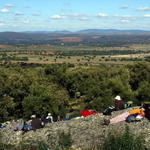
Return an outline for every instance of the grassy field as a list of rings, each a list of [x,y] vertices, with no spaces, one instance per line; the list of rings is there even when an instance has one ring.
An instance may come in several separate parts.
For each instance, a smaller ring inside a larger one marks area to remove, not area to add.
[[[91,46],[84,46],[81,44],[77,46],[67,46],[62,43],[63,44],[57,45],[44,44],[42,45],[25,45],[21,44],[15,45],[0,45],[0,51],[6,51],[4,50],[15,51],[25,51],[23,50],[31,51],[29,50],[36,51],[75,51],[82,50],[80,51],[85,50],[101,50],[99,51],[104,50],[133,50],[138,51],[136,50],[146,51],[150,50],[150,44],[134,44],[126,45],[119,47],[107,47]]]
[[[93,64],[108,63],[119,64],[130,63],[134,61],[141,61],[145,60],[145,57],[150,56],[150,44],[143,44],[126,45],[122,47],[109,47],[81,46],[83,45],[77,46],[62,46],[64,45],[58,46],[51,45],[45,44],[47,45],[27,45],[29,46],[23,45],[16,46],[6,45],[0,45],[0,54],[1,62],[6,61],[18,62],[18,61],[22,62],[22,60],[18,58],[28,58],[29,59],[24,62],[31,63],[49,64],[56,63],[65,63],[84,64]],[[107,55],[102,53],[99,53],[95,55],[94,54],[95,51],[102,52],[109,52]],[[63,52],[68,52],[67,55],[63,55]],[[9,57],[8,60],[1,60],[7,57]],[[112,51],[116,50],[115,53],[109,54]],[[15,60],[17,57],[18,59],[19,60]],[[12,58],[16,57],[13,60]],[[123,52],[127,51],[127,53]],[[76,52],[78,52],[77,54],[76,56]],[[116,53],[119,52],[118,54]],[[82,55],[79,54],[81,53]]]

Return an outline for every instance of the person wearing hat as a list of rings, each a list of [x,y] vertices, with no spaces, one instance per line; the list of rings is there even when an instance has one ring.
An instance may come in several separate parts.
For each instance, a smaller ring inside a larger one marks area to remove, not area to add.
[[[115,109],[116,111],[124,109],[124,103],[120,96],[118,95],[116,96],[114,102],[115,100]]]
[[[51,113],[48,113],[47,117],[46,118],[47,123],[53,123],[53,115],[52,117]]]
[[[36,115],[32,115],[31,118],[32,119],[31,124],[33,130],[36,131],[34,130],[39,129],[43,127],[44,127],[44,125],[40,118],[36,117]]]

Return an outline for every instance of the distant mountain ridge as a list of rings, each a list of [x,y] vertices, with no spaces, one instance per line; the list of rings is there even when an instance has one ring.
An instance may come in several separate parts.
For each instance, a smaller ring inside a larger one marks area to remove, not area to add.
[[[150,31],[146,30],[127,30],[111,29],[84,29],[86,30],[72,31],[65,30],[59,31],[60,30],[56,31],[58,30],[54,31],[30,31],[20,32],[23,33],[40,33],[45,34],[52,33],[65,34],[69,34],[76,33],[81,34],[79,33],[86,34],[86,33],[90,34],[88,33],[93,34],[91,33],[96,34],[140,34],[145,33],[143,34],[150,33]]]
[[[87,30],[74,31],[76,32],[66,30],[58,31],[34,31],[14,32],[9,31],[5,32],[0,32],[0,44],[21,44],[19,43],[26,44],[56,44],[60,45],[62,43],[70,44],[75,45],[81,44],[88,45],[98,45],[96,46],[108,45],[110,42],[116,45],[116,44],[120,43],[124,44],[129,43],[150,43],[150,31],[138,30],[127,30],[107,29],[85,29]]]
[[[64,30],[60,31],[25,31],[20,33],[35,33],[40,34],[38,33],[45,34],[52,33],[56,33],[63,34],[70,33],[72,32],[67,30]]]
[[[142,30],[125,30],[111,29],[87,29],[85,30],[81,30],[77,32],[82,33],[93,33],[106,34],[110,34],[108,33],[113,34],[117,34],[115,33],[122,34],[137,34],[146,33],[150,33],[150,31]]]

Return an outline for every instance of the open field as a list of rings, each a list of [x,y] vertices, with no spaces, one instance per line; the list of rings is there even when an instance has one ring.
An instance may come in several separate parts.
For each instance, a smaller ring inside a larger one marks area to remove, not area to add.
[[[65,51],[75,51],[90,50],[88,51],[95,50],[133,50],[138,51],[136,50],[146,51],[150,50],[150,44],[133,44],[121,46],[115,47],[117,46],[109,47],[92,46],[86,46],[81,44],[77,46],[67,46],[62,43],[59,45],[53,45],[47,44],[39,45],[41,44],[33,45],[26,45],[22,44],[14,45],[0,45],[0,51],[32,51],[30,50],[35,51],[56,51],[60,52]]]
[[[58,63],[65,63],[82,64],[92,64],[109,63],[121,64],[124,63],[129,63],[137,60],[138,62],[140,58],[140,61],[144,60],[145,55],[146,56],[150,56],[150,53],[146,53],[148,54],[141,54],[123,55],[116,55],[112,56],[108,55],[96,56],[54,56],[56,55],[52,56],[46,55],[47,56],[42,55],[26,54],[14,54],[16,55],[11,54],[12,58],[14,56],[20,58],[28,58],[28,60],[26,61],[17,60],[20,62],[33,63],[47,64]]]
[[[1,45],[0,48],[0,58],[1,62],[8,61],[16,62],[37,63],[43,64],[60,63],[64,63],[85,64],[91,64],[110,63],[119,64],[130,63],[134,61],[144,61],[146,57],[150,57],[150,44],[135,44],[127,45],[120,47],[107,47],[87,46],[68,46],[60,45],[62,46],[57,46],[46,44],[44,45],[16,45],[18,46],[10,45]]]

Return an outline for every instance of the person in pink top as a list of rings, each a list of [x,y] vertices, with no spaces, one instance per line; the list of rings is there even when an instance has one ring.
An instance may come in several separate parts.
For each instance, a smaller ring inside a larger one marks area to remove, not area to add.
[[[136,108],[138,109],[134,109],[130,111],[126,112],[123,113],[109,120],[104,120],[104,124],[108,125],[109,124],[114,124],[120,122],[125,121],[129,115],[137,115],[138,117],[138,119],[142,119],[145,115],[144,111],[146,110],[143,108]]]

